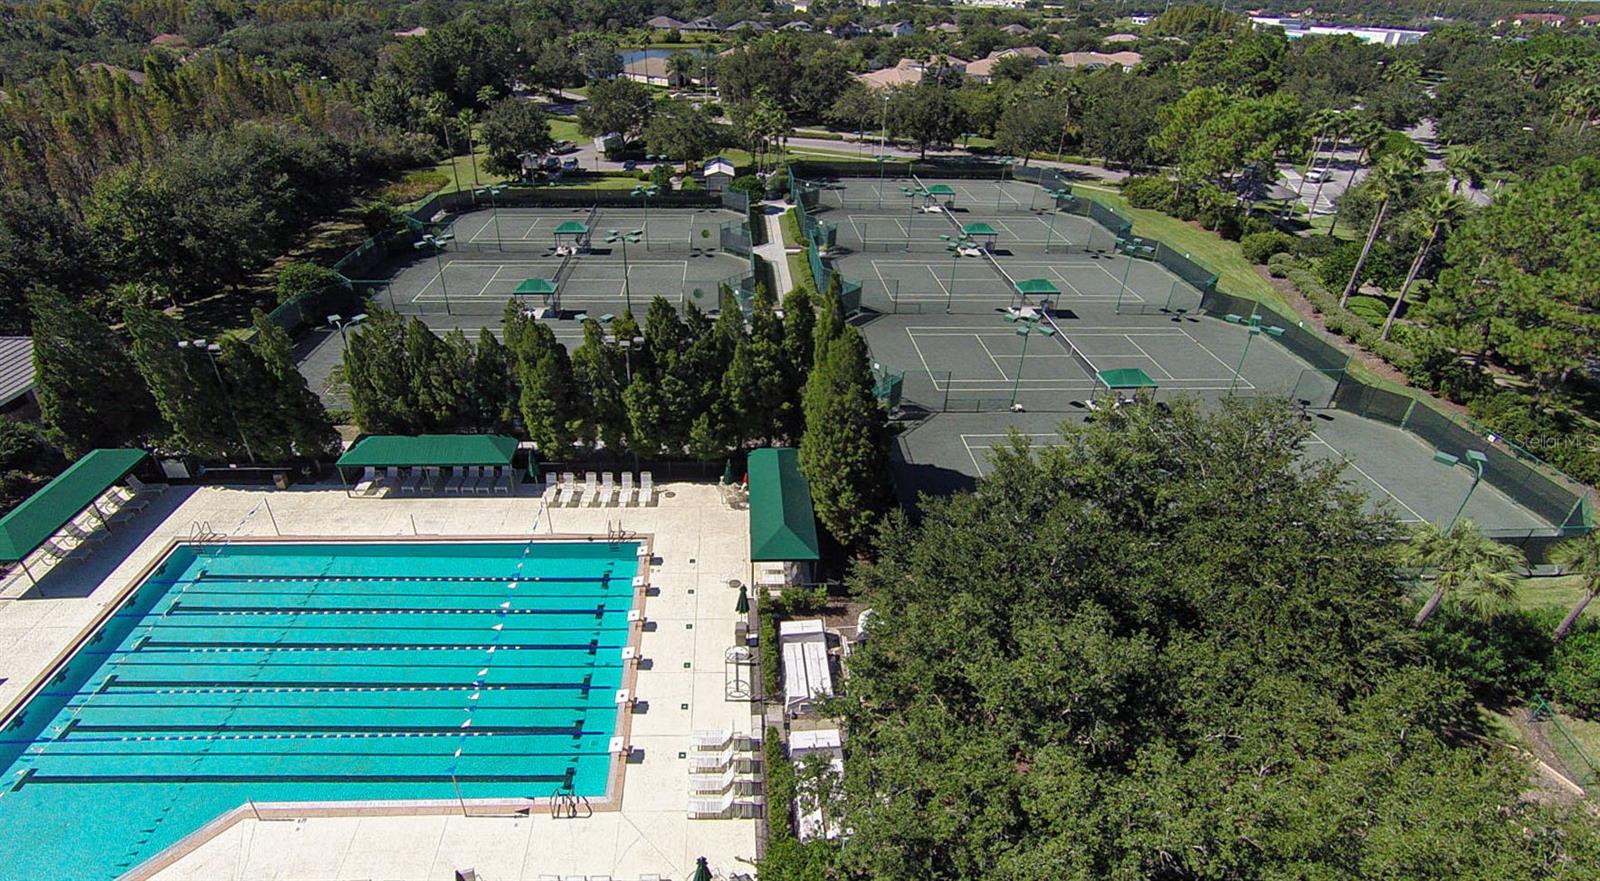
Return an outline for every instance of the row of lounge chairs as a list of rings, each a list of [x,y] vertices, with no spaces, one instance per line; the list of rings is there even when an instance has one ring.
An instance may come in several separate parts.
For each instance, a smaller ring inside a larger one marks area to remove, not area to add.
[[[149,497],[167,490],[166,484],[144,484],[131,475],[127,478],[129,486],[114,485],[92,502],[93,514],[87,508],[76,518],[67,522],[53,537],[44,541],[37,550],[42,556],[57,563],[70,562],[86,558],[93,553],[94,546],[108,537],[106,524],[127,519],[149,507]]]
[[[596,471],[585,472],[584,482],[579,485],[573,472],[563,472],[558,479],[554,472],[547,473],[543,497],[546,503],[555,507],[588,506],[614,507],[651,506],[656,502],[652,472],[644,471],[639,474],[639,484],[635,486],[633,472],[622,472],[619,484],[613,472],[605,472],[597,476]]]
[[[468,495],[512,494],[515,486],[515,473],[511,467],[479,466],[459,466],[451,468],[447,476],[441,467],[416,467],[403,470],[395,466],[389,466],[381,476],[376,468],[368,467],[359,481],[350,488],[354,495],[370,496],[386,490],[389,495],[432,495],[436,493]]]

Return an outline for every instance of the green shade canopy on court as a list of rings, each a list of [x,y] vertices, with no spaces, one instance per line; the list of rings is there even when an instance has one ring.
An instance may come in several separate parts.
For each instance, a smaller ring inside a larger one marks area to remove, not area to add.
[[[1060,294],[1059,289],[1047,279],[1034,278],[1017,281],[1015,287],[1019,293],[1031,295]]]
[[[976,222],[967,224],[962,227],[963,234],[970,236],[997,236],[998,232],[993,226],[985,222]]]
[[[931,196],[954,196],[955,192],[951,186],[943,184],[936,184],[926,188],[926,193]]]
[[[588,226],[581,222],[573,220],[561,222],[554,230],[553,234],[558,236],[565,235],[581,235],[586,234],[591,230]]]
[[[499,435],[427,435],[405,436],[380,435],[362,438],[335,463],[341,467],[425,466],[437,467],[510,465],[518,444],[515,438]]]
[[[147,458],[148,454],[140,449],[94,449],[0,519],[0,561],[13,562],[22,560],[90,505],[103,493]]]
[[[528,278],[518,284],[514,291],[515,295],[549,295],[555,293],[556,285],[552,280],[541,278]]]
[[[751,561],[756,562],[790,562],[819,560],[820,555],[812,500],[808,483],[798,468],[798,450],[791,448],[763,448],[750,452],[747,463]]]
[[[1140,368],[1118,368],[1097,371],[1097,379],[1108,389],[1114,391],[1146,389],[1155,389],[1159,385]]]

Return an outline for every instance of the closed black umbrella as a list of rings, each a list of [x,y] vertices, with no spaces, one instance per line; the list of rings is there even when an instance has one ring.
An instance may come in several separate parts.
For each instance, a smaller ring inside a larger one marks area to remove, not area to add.
[[[737,614],[744,615],[749,613],[750,605],[747,587],[741,584],[739,590],[739,594],[735,609]]]
[[[690,881],[712,881],[712,874],[707,864],[706,858],[702,856],[697,859],[697,867]]]

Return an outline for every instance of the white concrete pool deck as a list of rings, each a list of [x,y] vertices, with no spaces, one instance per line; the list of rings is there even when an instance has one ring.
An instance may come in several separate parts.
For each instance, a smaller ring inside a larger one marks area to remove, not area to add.
[[[589,818],[556,820],[543,810],[520,817],[445,816],[326,817],[238,822],[153,876],[164,881],[364,881],[450,881],[457,869],[474,868],[483,881],[538,881],[545,876],[604,875],[623,881],[650,874],[677,881],[688,878],[702,855],[719,875],[754,871],[757,822],[748,819],[694,820],[687,819],[688,763],[677,755],[690,749],[692,732],[711,728],[751,733],[753,704],[724,699],[724,652],[733,642],[737,590],[727,582],[750,578],[748,514],[723,504],[714,485],[659,484],[657,506],[645,508],[562,508],[543,512],[531,486],[517,496],[351,499],[339,488],[256,489],[175,487],[100,543],[91,557],[43,575],[35,587],[19,574],[0,587],[0,706],[18,697],[170,540],[189,538],[197,521],[224,535],[293,537],[450,535],[607,534],[608,527],[653,534],[656,558],[646,612],[654,627],[643,634],[636,698],[648,706],[631,720],[634,759],[627,767],[621,810],[596,812]]]

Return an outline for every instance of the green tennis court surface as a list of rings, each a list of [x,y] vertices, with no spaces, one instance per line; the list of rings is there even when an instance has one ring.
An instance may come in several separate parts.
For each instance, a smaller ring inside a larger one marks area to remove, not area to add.
[[[548,797],[559,789],[596,797],[606,789],[636,563],[635,543],[509,543],[183,546],[173,553],[5,733],[5,787],[0,789],[0,858],[10,878],[111,879],[248,799],[256,802]]]
[[[641,233],[640,252],[689,253],[703,250],[714,251],[720,247],[718,231],[724,224],[741,224],[746,219],[737,212],[721,209],[659,208],[655,209],[598,207],[564,208],[539,208],[521,207],[492,209],[481,207],[452,217],[446,231],[455,236],[454,246],[461,251],[487,251],[500,250],[525,251],[553,248],[560,242],[571,243],[571,235],[565,232],[558,238],[557,231],[564,224],[581,224],[596,245],[601,244],[611,230],[622,232],[637,231]]]

